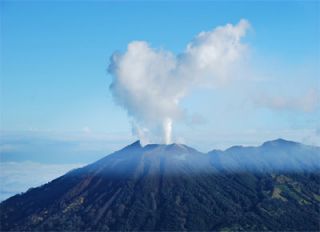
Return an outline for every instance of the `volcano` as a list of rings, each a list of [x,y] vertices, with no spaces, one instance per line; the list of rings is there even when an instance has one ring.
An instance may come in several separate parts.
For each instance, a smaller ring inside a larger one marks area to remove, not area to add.
[[[30,189],[26,192],[9,198],[0,204],[0,231],[122,231],[126,230],[135,231],[231,231],[240,230],[261,231],[265,230],[298,231],[319,231],[320,205],[320,148],[279,139],[267,142],[258,147],[249,147],[235,146],[224,151],[214,150],[208,153],[202,153],[190,147],[180,144],[151,144],[143,147],[138,141],[93,163],[82,168],[72,170],[64,175],[42,186]]]

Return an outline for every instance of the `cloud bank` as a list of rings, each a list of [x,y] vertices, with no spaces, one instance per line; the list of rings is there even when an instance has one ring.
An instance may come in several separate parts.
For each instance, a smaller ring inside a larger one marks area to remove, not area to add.
[[[113,77],[110,88],[116,103],[123,107],[132,119],[132,132],[137,135],[143,143],[156,142],[171,143],[172,139],[172,126],[175,121],[184,120],[186,116],[186,112],[180,105],[181,100],[196,87],[212,84],[224,83],[232,77],[232,70],[246,53],[247,47],[241,40],[245,35],[250,26],[247,20],[241,19],[237,25],[228,24],[224,26],[220,26],[210,31],[199,33],[192,41],[188,43],[184,51],[180,54],[175,54],[167,50],[153,48],[145,41],[134,41],[128,44],[126,52],[120,53],[114,53],[110,59],[109,72]]]
[[[0,162],[0,170],[1,168],[0,177],[0,201],[4,200],[16,194],[27,191],[31,187],[36,187],[40,185],[44,184],[62,175],[75,168],[81,167],[84,164],[44,164],[32,162]]]

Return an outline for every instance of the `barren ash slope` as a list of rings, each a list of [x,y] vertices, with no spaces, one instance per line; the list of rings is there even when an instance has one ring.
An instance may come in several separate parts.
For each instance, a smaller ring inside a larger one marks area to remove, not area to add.
[[[136,230],[163,231],[203,230],[208,231],[234,230],[259,231],[263,230],[300,231],[319,231],[320,207],[320,148],[279,139],[265,143],[258,147],[233,147],[225,151],[216,150],[205,154],[187,146],[178,144],[162,145],[155,144],[142,147],[138,141],[94,163],[79,169],[73,170],[47,184],[12,197],[0,204],[1,222],[1,230],[28,231],[63,231],[67,230],[80,231]]]

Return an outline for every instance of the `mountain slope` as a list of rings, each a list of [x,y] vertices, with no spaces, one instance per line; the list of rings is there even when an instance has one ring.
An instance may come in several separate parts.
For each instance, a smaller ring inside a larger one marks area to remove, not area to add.
[[[320,147],[309,146],[294,142],[281,139],[277,139],[277,140],[265,142],[260,147],[252,147],[234,146],[224,151],[214,150],[208,153],[212,160],[213,165],[219,170],[232,171],[242,170],[266,172],[279,171],[284,171],[286,172],[291,171],[295,172],[312,171],[320,170]]]
[[[224,152],[217,151],[204,154],[184,145],[177,144],[167,145],[150,145],[143,147],[137,142],[98,161],[85,167],[71,171],[47,184],[30,190],[23,194],[12,197],[0,204],[1,230],[93,230],[97,231],[116,230],[257,230],[285,230],[316,231],[320,229],[319,225],[320,181],[319,170],[313,163],[313,159],[305,161],[295,156],[301,156],[303,151],[313,158],[319,155],[319,148],[293,144],[280,145],[275,140],[255,148],[234,147]],[[277,154],[277,159],[285,159],[291,162],[297,170],[291,169],[281,169],[280,165],[270,168],[268,161],[262,162],[261,166],[266,171],[254,171],[261,160],[250,161],[248,157],[241,164],[239,156],[268,156],[271,152]],[[246,162],[252,162],[256,166],[246,165]],[[251,155],[246,149],[255,150]],[[310,155],[310,149],[317,151]],[[237,163],[236,168],[229,163]]]

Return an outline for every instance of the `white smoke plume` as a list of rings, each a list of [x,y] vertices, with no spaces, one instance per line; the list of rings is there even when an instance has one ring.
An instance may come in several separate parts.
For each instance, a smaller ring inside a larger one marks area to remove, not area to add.
[[[133,132],[141,139],[143,143],[156,142],[160,141],[168,144],[172,142],[172,126],[174,121],[181,120],[185,117],[185,111],[181,108],[179,104],[182,98],[186,96],[194,87],[204,85],[210,82],[223,82],[229,79],[232,66],[242,58],[246,50],[246,45],[241,42],[241,38],[244,37],[249,27],[249,22],[243,19],[236,25],[229,24],[215,28],[211,31],[199,33],[186,47],[184,52],[176,55],[169,51],[152,48],[146,41],[134,41],[128,44],[127,49],[124,53],[114,53],[111,58],[111,62],[109,67],[109,71],[113,78],[110,88],[114,98],[117,103],[127,110],[128,115],[132,118]]]

